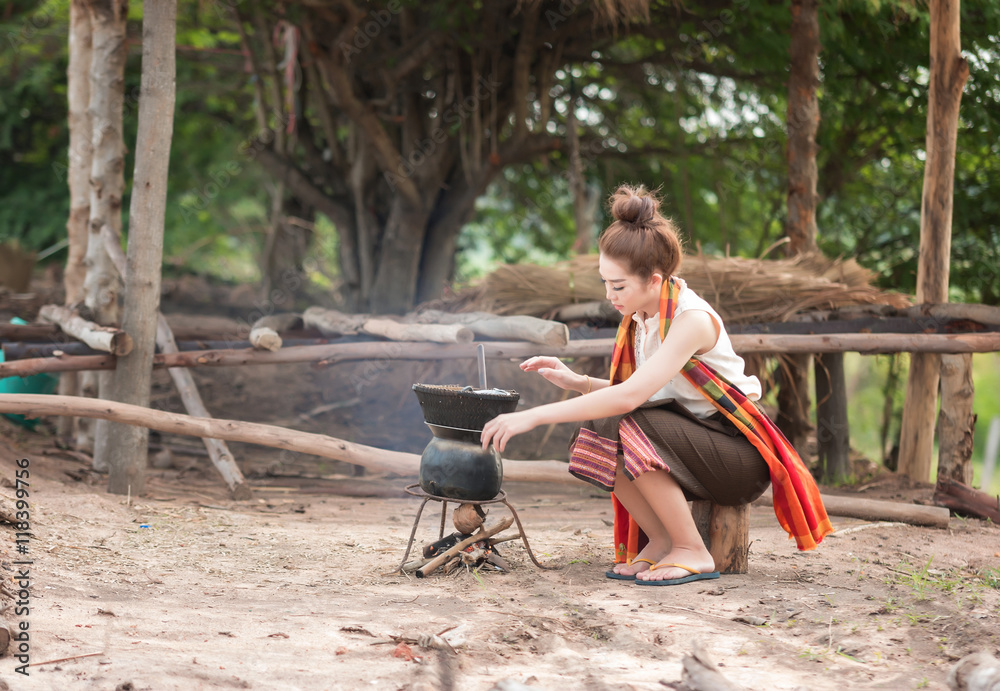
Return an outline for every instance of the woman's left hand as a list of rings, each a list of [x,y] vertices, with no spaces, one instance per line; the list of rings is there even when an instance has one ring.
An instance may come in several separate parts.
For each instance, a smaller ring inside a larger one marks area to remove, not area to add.
[[[482,449],[487,449],[491,441],[501,453],[505,450],[506,443],[514,436],[531,430],[538,425],[531,410],[499,415],[485,425],[481,435]]]

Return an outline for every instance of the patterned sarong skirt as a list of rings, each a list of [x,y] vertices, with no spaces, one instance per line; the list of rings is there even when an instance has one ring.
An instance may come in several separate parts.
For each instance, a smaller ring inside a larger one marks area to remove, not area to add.
[[[767,463],[749,440],[720,412],[706,419],[698,418],[675,400],[648,402],[627,415],[595,420],[584,424],[573,443],[569,470],[572,474],[607,491],[614,489],[617,464],[621,463],[624,474],[632,480],[651,470],[664,470],[670,473],[683,490],[688,500],[703,499],[721,505],[734,506],[752,501],[761,495],[771,482]]]

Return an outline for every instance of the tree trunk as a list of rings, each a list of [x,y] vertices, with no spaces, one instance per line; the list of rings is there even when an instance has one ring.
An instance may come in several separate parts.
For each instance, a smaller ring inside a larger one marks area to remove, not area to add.
[[[818,465],[823,482],[833,484],[841,484],[848,481],[851,469],[849,463],[849,428],[843,357],[843,353],[829,353],[816,356],[814,360],[815,385],[817,405],[816,426]]]
[[[473,217],[475,201],[485,190],[489,182],[501,168],[491,164],[476,179],[469,181],[463,171],[457,167],[453,168],[440,185],[448,190],[437,198],[434,209],[429,218],[423,241],[415,302],[420,303],[439,297],[453,276],[457,243],[461,228]],[[378,306],[371,306],[375,311]]]
[[[89,110],[93,131],[93,147],[90,177],[90,210],[86,259],[87,272],[84,282],[84,302],[92,320],[105,326],[119,321],[118,299],[120,290],[120,281],[104,250],[100,237],[101,228],[107,223],[118,236],[121,231],[121,208],[124,185],[124,149],[122,125],[124,96],[124,69],[127,56],[126,24],[128,0],[87,0],[91,25],[93,51],[90,71]],[[103,445],[103,423],[91,425],[81,421],[77,445],[83,449],[93,449],[95,469],[106,469],[106,451]],[[102,373],[93,381],[90,375],[81,376],[81,392],[85,395],[100,395],[110,387],[110,373]]]
[[[69,143],[68,160],[68,182],[70,197],[70,212],[67,228],[69,244],[64,280],[66,306],[72,306],[83,299],[83,285],[86,273],[84,261],[88,244],[88,224],[90,217],[90,182],[93,148],[92,144],[93,126],[89,110],[90,96],[90,76],[92,52],[92,38],[90,18],[84,0],[72,0],[70,7],[69,48],[69,59],[67,76]]]
[[[212,462],[220,472],[230,489],[231,495],[234,499],[250,499],[251,491],[225,442],[218,439],[206,437],[202,439]],[[211,417],[202,400],[190,370],[169,367],[168,372],[185,407],[192,416],[201,417]],[[162,313],[157,310],[156,343],[162,355],[180,352],[173,333]],[[127,258],[108,229],[107,233],[102,235],[108,253],[120,275],[124,276],[127,284]]]
[[[792,0],[789,90],[787,117],[787,151],[789,184],[788,188],[786,234],[791,239],[786,252],[791,256],[816,250],[816,190],[817,186],[816,137],[819,121],[819,110],[816,94],[819,78],[819,53],[818,0]],[[809,418],[810,402],[808,383],[808,355],[788,357],[782,371],[782,382],[778,397],[779,405],[778,425],[801,456],[806,459],[805,448],[806,436],[811,426]]]
[[[895,396],[899,385],[900,373],[900,353],[892,353],[889,358],[889,366],[883,393],[883,406],[880,436],[882,459],[883,464],[894,473],[898,467],[898,448],[895,438],[890,429],[898,415],[895,410]]]
[[[296,297],[304,297],[305,282],[303,264],[312,241],[314,212],[298,199],[291,197],[284,200],[273,209],[275,215],[263,258],[264,266],[264,301],[274,311],[293,310]]]
[[[176,0],[158,0],[144,5],[142,71],[133,190],[131,200],[125,300],[123,327],[132,337],[135,346],[130,354],[118,359],[109,399],[148,408],[159,306],[166,192],[175,100],[175,78]],[[107,491],[119,494],[143,492],[148,446],[148,428],[110,423],[106,431],[110,477]]]
[[[379,312],[401,314],[407,312],[415,303],[418,277],[424,233],[413,230],[426,228],[428,213],[422,209],[413,207],[400,197],[394,201],[384,230],[382,251],[370,297],[371,306]]]
[[[960,54],[960,0],[930,0],[930,74],[925,173],[922,198],[921,233],[916,292],[917,303],[943,303],[948,301],[949,270],[955,160],[959,111],[962,92],[969,73],[968,63]],[[899,468],[905,474],[916,481],[929,482],[937,396],[940,374],[940,356],[915,354],[911,359],[902,423]]]
[[[92,38],[90,17],[84,0],[72,0],[70,5],[69,50],[67,78],[69,143],[68,160],[68,182],[70,198],[70,211],[67,226],[68,242],[68,255],[64,274],[65,304],[71,307],[82,301],[86,268],[84,262],[87,248],[90,211],[90,190],[89,183],[92,161],[92,123],[89,112],[90,73],[92,52]],[[76,373],[66,372],[60,376],[59,395],[78,395],[78,377]],[[58,435],[66,443],[74,436],[74,417],[61,417],[58,421]]]
[[[789,354],[781,357],[777,380],[779,389],[777,394],[778,412],[775,422],[802,459],[808,459],[807,438],[812,427],[809,416],[810,404],[810,397],[808,385],[808,372],[811,356],[806,354]]]
[[[581,155],[576,110],[577,105],[575,97],[568,106],[567,119],[567,144],[569,151],[569,160],[568,173],[569,185],[574,198],[574,217],[576,238],[572,249],[575,254],[589,254],[593,248],[594,240],[593,218],[590,214],[591,208]]]
[[[971,462],[974,440],[974,429],[976,418],[973,412],[974,386],[972,376],[972,354],[946,354],[941,356],[941,405],[938,420],[939,458],[937,477],[957,481],[970,486],[973,481],[973,468]]]
[[[790,239],[789,253],[793,255],[816,250],[816,215],[817,185],[816,140],[820,116],[816,92],[819,81],[819,51],[818,0],[793,0],[791,32],[789,90],[787,119],[789,187],[788,192],[786,233]]]

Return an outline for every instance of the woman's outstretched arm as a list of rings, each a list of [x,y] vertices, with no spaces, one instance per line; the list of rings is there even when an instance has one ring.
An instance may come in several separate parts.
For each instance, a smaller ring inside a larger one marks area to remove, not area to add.
[[[712,349],[718,337],[715,322],[707,312],[693,310],[682,314],[674,320],[660,348],[633,376],[616,386],[607,386],[586,395],[513,413],[498,416],[486,424],[480,436],[485,449],[492,442],[502,453],[509,439],[544,424],[584,421],[625,414],[638,407],[678,374],[685,363],[696,353]]]
[[[571,390],[580,393],[589,393],[600,388],[606,388],[609,384],[608,380],[577,373],[572,370],[558,358],[550,356],[535,356],[519,364],[522,370],[528,372],[536,372],[551,383],[565,390]]]

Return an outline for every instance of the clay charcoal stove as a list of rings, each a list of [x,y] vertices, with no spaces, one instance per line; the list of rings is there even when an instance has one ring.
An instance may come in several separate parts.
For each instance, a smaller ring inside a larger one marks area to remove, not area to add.
[[[480,388],[415,383],[412,387],[419,401],[427,424],[433,436],[421,456],[419,484],[407,486],[405,492],[423,498],[415,519],[406,550],[398,571],[402,573],[414,572],[419,579],[439,569],[446,574],[462,566],[507,571],[510,567],[496,549],[495,544],[510,539],[521,539],[532,562],[540,568],[554,568],[541,565],[532,552],[519,518],[502,490],[503,468],[500,454],[492,444],[487,450],[481,447],[480,436],[484,425],[498,415],[515,411],[519,398],[518,392],[486,387],[484,357],[480,346]],[[428,501],[442,502],[441,530],[437,541],[423,547],[423,560],[407,562],[422,512]],[[504,504],[512,515],[489,528],[482,523],[486,515],[481,504]],[[449,501],[459,504],[454,517],[457,532],[444,536],[445,518]],[[512,538],[494,537],[516,522],[519,533]]]

